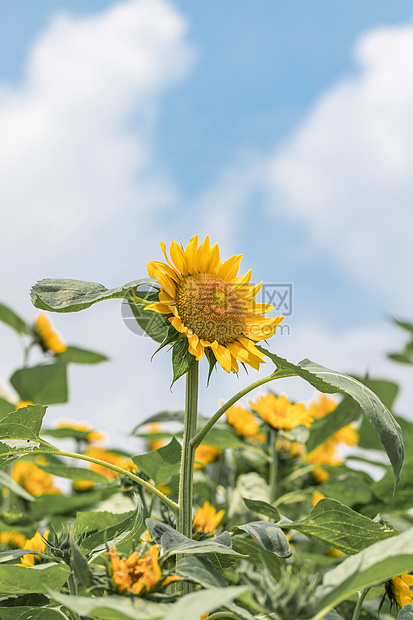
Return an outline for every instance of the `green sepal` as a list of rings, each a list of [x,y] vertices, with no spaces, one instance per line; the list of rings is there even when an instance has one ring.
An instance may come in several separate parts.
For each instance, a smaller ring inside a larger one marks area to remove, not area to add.
[[[169,332],[171,325],[166,316],[163,314],[150,310],[146,311],[144,304],[134,301],[129,301],[129,306],[134,317],[140,328],[154,340],[159,343],[163,343]],[[157,302],[159,294],[151,291],[142,291],[138,296],[150,302]],[[177,337],[179,333],[174,330]]]
[[[130,282],[118,288],[108,289],[102,285],[97,283],[85,281],[69,279],[45,279],[40,281],[32,287],[30,295],[33,303],[37,308],[48,311],[61,312],[76,312],[87,308],[100,301],[115,298],[132,298],[134,291],[138,286],[151,284],[157,281],[150,278],[145,278]]]
[[[204,351],[207,358],[209,364],[209,368],[207,380],[207,388],[209,385],[211,376],[214,369],[217,363],[217,360],[214,355],[212,350],[208,347],[206,347]]]
[[[189,352],[188,347],[188,342],[187,338],[181,338],[173,345],[172,356],[173,378],[171,386],[181,377],[187,373],[196,361],[196,358]]]

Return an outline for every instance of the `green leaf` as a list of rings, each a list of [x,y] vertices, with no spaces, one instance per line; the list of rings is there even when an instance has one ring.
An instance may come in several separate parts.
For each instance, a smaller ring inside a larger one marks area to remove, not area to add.
[[[27,567],[2,564],[0,567],[0,592],[8,595],[28,593],[47,593],[50,588],[59,590],[67,580],[71,570],[65,564],[40,564],[35,567]]]
[[[75,363],[82,364],[95,364],[110,360],[107,356],[97,352],[76,347],[72,346],[68,346],[67,350],[57,355],[58,359],[65,362]]]
[[[218,448],[222,450],[229,449],[244,449],[249,446],[237,436],[231,429],[214,426],[208,433],[206,437],[203,441],[206,444]]]
[[[97,483],[104,483],[106,484],[111,481],[101,474],[92,470],[83,467],[79,467],[62,465],[45,465],[38,463],[35,464],[44,471],[54,476],[65,478],[75,481],[89,481]]]
[[[81,440],[86,441],[88,436],[93,429],[85,430],[81,430],[68,427],[58,427],[60,428],[44,429],[42,430],[42,434],[61,439],[69,438],[77,440]]]
[[[0,321],[6,324],[20,334],[25,334],[29,332],[29,329],[25,321],[21,318],[10,308],[4,304],[0,303]]]
[[[16,409],[15,405],[6,399],[0,397],[0,420],[6,415],[11,412],[16,410]]]
[[[47,407],[35,404],[37,405],[28,405],[10,413],[0,421],[0,442],[9,439],[38,440],[43,418],[45,414]]]
[[[362,411],[357,402],[350,397],[345,397],[342,402],[338,405],[336,409],[321,419],[316,419],[312,424],[310,430],[310,436],[306,445],[308,453],[310,453],[322,444],[343,427],[358,419],[361,415]]]
[[[142,279],[130,282],[118,288],[108,289],[100,284],[84,281],[68,279],[44,279],[31,288],[31,295],[32,303],[38,308],[49,311],[60,312],[76,312],[87,308],[100,301],[115,298],[126,298],[130,297],[138,286],[155,282],[155,280],[148,278]]]
[[[283,567],[282,562],[278,557],[258,544],[250,538],[246,538],[235,536],[232,539],[234,550],[241,554],[247,556],[246,561],[250,562],[252,565],[260,571],[267,569],[275,581],[279,581],[281,579]]]
[[[131,538],[134,533],[138,530],[142,523],[142,505],[139,503],[136,510],[129,514],[127,517],[120,520],[125,515],[114,515],[119,519],[111,526],[107,523],[105,527],[99,531],[93,532],[83,540],[80,546],[82,552],[98,554],[106,550],[108,546],[112,546],[121,542],[125,542]],[[78,514],[75,525],[79,532],[82,532],[82,523],[91,522],[88,518]],[[108,515],[108,513],[103,514]]]
[[[111,496],[115,491],[114,487],[107,486],[90,491],[68,496],[52,494],[37,496],[31,506],[31,511],[34,519],[41,519],[46,515],[50,516],[55,515],[75,514],[79,510],[92,506],[105,499]]]
[[[228,585],[226,580],[210,561],[206,557],[198,556],[185,556],[178,561],[174,568],[173,573],[187,580],[197,583],[205,588],[218,587],[225,587]]]
[[[82,553],[78,545],[72,542],[70,550],[70,566],[74,573],[80,584],[86,588],[93,586],[94,581],[92,572],[88,564],[86,557]]]
[[[354,554],[380,540],[396,536],[399,532],[390,526],[385,526],[362,515],[345,506],[336,500],[327,498],[319,501],[308,517],[300,521],[291,523],[285,526],[299,531],[312,540],[340,550],[349,555]]]
[[[157,450],[149,452],[145,454],[132,457],[133,462],[147,475],[154,481],[155,486],[159,486],[169,478],[179,473],[181,456],[181,445],[174,437],[169,444]]]
[[[150,601],[135,595],[133,599],[125,596],[116,595],[99,597],[88,597],[64,595],[56,591],[51,591],[50,593],[56,601],[83,617],[94,617],[100,620],[161,620],[170,607],[163,603]]]
[[[325,467],[329,474],[329,479],[318,489],[326,496],[337,500],[343,504],[351,507],[357,504],[365,504],[369,503],[372,497],[372,486],[373,482],[370,476],[366,472],[353,470],[342,465],[343,466],[329,466]]]
[[[4,486],[17,495],[21,497],[27,501],[33,501],[33,496],[28,493],[23,487],[18,484],[5,472],[0,470],[0,485]]]
[[[165,616],[165,620],[199,620],[200,616],[213,611],[217,610],[231,602],[245,592],[248,588],[233,586],[224,588],[212,588],[200,592],[196,592],[183,597],[175,604]]]
[[[400,611],[397,617],[397,620],[412,620],[413,618],[413,603],[410,603],[402,609]]]
[[[55,404],[67,402],[68,398],[67,375],[67,366],[63,363],[55,362],[57,363],[42,364],[32,367],[17,369],[10,379],[10,382],[13,386],[19,395],[21,400],[45,404]]]
[[[1,620],[69,620],[69,618],[60,610],[48,608],[32,607],[25,606],[23,607],[1,608]]]
[[[275,521],[280,521],[280,515],[276,508],[267,502],[260,500],[254,500],[246,498],[243,498],[244,503],[251,512],[264,515]]]
[[[182,338],[177,341],[173,347],[172,354],[173,379],[172,386],[179,378],[187,373],[191,367],[196,361],[195,357],[189,352],[188,347],[188,341],[186,338]]]
[[[34,553],[42,558],[47,559],[50,563],[51,557],[44,554],[35,550],[21,549],[12,549],[4,552],[0,552],[0,563],[8,563],[12,561],[14,562],[17,558],[18,559],[27,554]]]
[[[171,325],[164,315],[150,310],[145,311],[143,304],[129,302],[129,305],[135,319],[143,331],[151,337],[155,341],[163,345],[157,350],[159,350],[176,339],[179,334],[174,328],[172,333],[170,329]],[[144,294],[139,296],[147,298]],[[158,299],[158,295],[156,295],[156,302]]]
[[[357,554],[346,559],[324,575],[323,584],[316,591],[316,599],[313,620],[321,620],[329,610],[337,606],[340,602],[353,596],[359,591],[384,581],[390,580],[394,576],[410,570],[413,564],[413,527],[394,538],[377,542]]]
[[[150,424],[159,423],[178,422],[184,424],[185,414],[184,410],[172,411],[164,410],[149,417],[144,419],[144,420],[136,425],[131,434],[132,435],[136,435],[139,430],[143,427]]]
[[[246,532],[260,545],[265,549],[273,553],[279,557],[289,557],[291,553],[290,545],[283,531],[276,524],[263,521],[256,521],[243,525],[237,526],[237,528]]]
[[[407,510],[412,507],[413,487],[413,459],[412,457],[406,461],[403,467],[400,483],[394,497],[392,497],[392,482],[391,471],[388,471],[380,481],[373,483],[371,489],[375,497],[379,499],[386,507],[386,510],[394,511]]]
[[[350,395],[361,407],[376,430],[393,466],[396,487],[399,481],[404,457],[404,449],[402,435],[400,427],[388,409],[372,391],[354,378],[323,367],[307,359],[302,360],[297,366],[269,352],[261,347],[257,348],[273,360],[279,370],[286,370],[286,376],[300,376],[318,390],[325,393],[343,392]]]

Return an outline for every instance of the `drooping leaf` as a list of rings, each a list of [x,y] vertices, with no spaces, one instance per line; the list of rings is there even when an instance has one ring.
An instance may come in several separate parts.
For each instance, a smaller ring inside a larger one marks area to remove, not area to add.
[[[195,357],[189,352],[188,347],[188,340],[185,338],[181,338],[174,344],[172,353],[173,380],[172,385],[181,377],[187,373],[192,366],[196,361]]]
[[[45,404],[55,404],[67,402],[68,397],[67,376],[67,364],[56,361],[55,363],[42,364],[32,367],[17,369],[10,379],[10,382],[13,386],[19,395],[21,400]]]
[[[310,453],[322,444],[343,427],[358,419],[361,415],[362,411],[359,405],[353,398],[346,396],[341,403],[339,403],[336,409],[322,418],[314,420],[311,426],[309,439],[306,445],[308,453]]]
[[[123,542],[130,538],[132,533],[138,529],[142,523],[142,506],[140,502],[135,510],[125,518],[119,519],[125,515],[116,515],[118,521],[99,530],[88,535],[81,543],[80,548],[83,553],[91,553],[98,554],[103,552],[109,546]],[[79,514],[77,515],[75,527],[82,532],[82,524],[86,522],[90,524],[90,519]]]
[[[66,362],[81,364],[95,364],[110,360],[106,355],[93,351],[73,346],[69,346],[66,350],[58,355],[59,360]]]
[[[232,538],[234,550],[243,555],[246,556],[246,561],[250,562],[256,569],[260,570],[267,569],[275,581],[279,581],[281,579],[283,567],[280,558],[260,545],[250,538],[246,538],[235,536]]]
[[[199,557],[191,555],[183,557],[177,562],[174,568],[174,574],[178,575],[185,579],[199,584],[205,588],[218,587],[225,587],[228,585],[226,580],[210,561],[205,557],[199,556]]]
[[[50,557],[40,552],[34,550],[24,549],[11,549],[11,550],[0,552],[0,563],[8,563],[12,562],[16,565],[16,560],[20,559],[23,556],[27,554],[34,553],[39,556],[49,561],[50,563],[51,559]]]
[[[327,612],[337,606],[340,602],[353,596],[359,591],[384,581],[390,580],[394,576],[410,570],[413,564],[413,527],[394,538],[377,542],[358,553],[346,559],[325,574],[322,585],[316,590],[315,605],[312,620],[322,620]]]
[[[319,501],[308,517],[300,521],[291,523],[286,527],[300,531],[312,540],[340,550],[349,555],[354,554],[376,542],[391,537],[396,536],[399,532],[390,526],[382,525],[354,511],[348,507],[333,499],[326,498]]]
[[[0,303],[0,321],[6,324],[20,334],[24,334],[29,332],[29,328],[25,321],[13,310],[4,304]]]
[[[290,545],[284,533],[277,524],[269,522],[261,521],[257,521],[237,526],[237,528],[246,532],[260,545],[265,549],[273,553],[279,557],[289,557],[291,553]]]
[[[233,601],[248,589],[245,587],[234,586],[223,588],[212,588],[203,591],[192,593],[179,599],[177,603],[173,605],[169,612],[165,615],[165,620],[199,620],[200,616],[218,609]]]
[[[156,486],[161,484],[171,477],[179,473],[181,456],[181,445],[174,437],[168,445],[142,455],[137,455],[132,458],[133,462],[147,475],[153,480]]]
[[[159,601],[155,602],[150,601],[138,596],[131,598],[119,595],[87,597],[81,596],[74,596],[62,594],[57,591],[52,591],[51,594],[55,600],[82,617],[94,617],[100,620],[161,620],[170,608],[169,606]]]
[[[392,464],[395,477],[396,486],[399,480],[404,457],[404,449],[402,435],[400,427],[390,412],[375,394],[367,387],[352,377],[342,374],[319,365],[307,359],[302,360],[297,366],[260,347],[258,348],[273,361],[279,370],[285,370],[285,376],[300,376],[321,392],[328,393],[342,392],[351,396],[360,406],[376,430]]]
[[[275,507],[269,503],[261,500],[252,500],[247,498],[243,498],[245,504],[250,511],[254,513],[264,515],[277,522],[280,520],[280,515]]]
[[[177,338],[178,333],[174,330],[175,334],[170,330],[171,324],[164,315],[150,310],[145,311],[145,306],[139,303],[129,302],[129,306],[136,321],[144,333],[151,337],[154,341],[165,346],[170,342]],[[153,301],[156,301],[159,295],[155,294],[156,299]],[[147,295],[142,295],[142,297],[147,298]]]
[[[108,289],[101,284],[84,281],[68,279],[44,279],[31,288],[31,295],[32,303],[38,308],[49,311],[60,312],[76,312],[87,308],[100,301],[115,298],[126,298],[131,297],[136,288],[142,285],[154,283],[155,279],[146,278],[130,282],[118,288]]]
[[[29,593],[47,593],[50,588],[59,590],[67,580],[71,570],[65,564],[40,564],[35,567],[29,567],[0,564],[0,593],[7,595]]]

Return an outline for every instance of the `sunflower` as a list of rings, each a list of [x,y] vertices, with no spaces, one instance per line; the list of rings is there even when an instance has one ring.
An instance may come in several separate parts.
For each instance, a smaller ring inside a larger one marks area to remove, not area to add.
[[[178,338],[188,338],[188,352],[198,361],[206,354],[211,365],[218,362],[226,372],[238,372],[238,361],[259,370],[263,355],[257,348],[253,342],[265,340],[273,336],[277,327],[284,317],[264,318],[263,314],[270,312],[274,307],[270,305],[256,303],[254,298],[261,289],[262,284],[250,285],[251,269],[243,276],[236,276],[243,256],[236,255],[223,262],[217,244],[211,247],[209,236],[198,246],[198,236],[193,236],[185,250],[177,243],[172,241],[170,249],[171,261],[167,256],[165,243],[160,244],[167,263],[150,260],[147,265],[149,276],[158,280],[160,289],[158,301],[148,304],[145,309],[164,314],[176,331]]]

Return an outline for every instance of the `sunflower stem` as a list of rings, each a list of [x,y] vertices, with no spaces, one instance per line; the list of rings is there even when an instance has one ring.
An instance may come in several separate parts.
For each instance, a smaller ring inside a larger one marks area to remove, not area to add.
[[[278,457],[277,446],[276,448],[278,434],[275,429],[270,429],[269,434],[269,439],[270,447],[269,445],[271,459],[269,469],[269,476],[270,498],[271,505],[276,499],[277,485],[278,463]]]
[[[178,502],[179,508],[177,514],[177,531],[189,538],[192,538],[192,513],[193,479],[195,451],[192,441],[196,433],[197,425],[198,393],[198,370],[199,364],[195,361],[186,374],[186,391],[185,418],[182,451],[179,485],[179,495]],[[194,588],[193,584],[186,582],[178,582],[176,585],[179,593],[184,594],[192,592]]]
[[[210,419],[193,438],[191,442],[194,449],[199,446],[207,434],[224,413],[234,404],[243,397],[250,392],[264,384],[276,379],[289,377],[290,376],[295,376],[289,371],[279,369],[267,377],[259,380],[250,385],[239,392],[226,402]]]
[[[352,619],[353,620],[358,620],[359,618],[363,603],[366,596],[370,588],[367,588],[363,590],[358,592],[358,599],[354,612]]]

